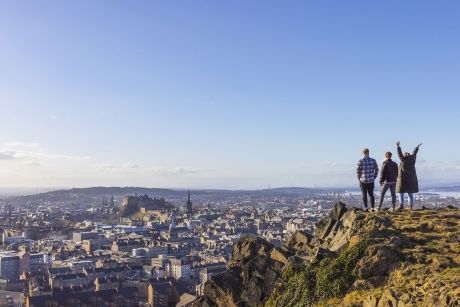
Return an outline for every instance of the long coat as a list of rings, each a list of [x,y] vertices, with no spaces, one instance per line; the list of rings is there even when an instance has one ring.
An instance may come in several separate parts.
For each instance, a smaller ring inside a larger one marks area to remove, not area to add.
[[[406,157],[403,156],[401,148],[398,145],[397,152],[398,150],[398,155],[401,161],[399,165],[397,182],[396,189],[396,193],[415,193],[419,192],[418,181],[415,166],[417,153],[419,148],[417,146],[414,150],[412,154]]]

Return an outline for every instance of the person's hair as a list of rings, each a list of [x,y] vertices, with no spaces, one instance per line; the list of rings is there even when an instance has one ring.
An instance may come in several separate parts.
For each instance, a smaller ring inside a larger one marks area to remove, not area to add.
[[[386,152],[385,154],[385,158],[390,159],[391,159],[392,155],[392,153],[390,152]]]
[[[369,153],[369,149],[368,148],[364,148],[362,151],[362,152],[364,155],[368,155]]]
[[[409,152],[405,152],[404,155],[406,157],[410,156],[410,153]]]

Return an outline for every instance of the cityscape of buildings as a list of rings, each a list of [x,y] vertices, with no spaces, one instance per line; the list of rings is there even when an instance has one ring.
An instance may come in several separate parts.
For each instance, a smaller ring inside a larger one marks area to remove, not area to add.
[[[5,203],[0,210],[0,221],[2,236],[0,255],[0,291],[8,294],[4,302],[13,306],[189,306],[202,293],[205,282],[213,275],[224,271],[231,256],[232,246],[241,236],[251,234],[260,236],[278,247],[297,229],[313,233],[315,223],[327,214],[332,206],[339,201],[359,207],[360,196],[355,193],[344,192],[315,193],[308,195],[288,194],[274,195],[241,193],[232,200],[216,197],[214,202],[209,196],[206,201],[194,200],[190,192],[185,193],[186,200],[172,204],[168,200],[147,195],[129,195],[120,199],[104,196],[99,204],[81,209],[60,204],[30,204],[25,207],[15,207]],[[437,194],[418,194],[417,206],[438,207],[449,205],[460,205],[459,198],[441,196]],[[11,293],[17,294],[15,300]]]

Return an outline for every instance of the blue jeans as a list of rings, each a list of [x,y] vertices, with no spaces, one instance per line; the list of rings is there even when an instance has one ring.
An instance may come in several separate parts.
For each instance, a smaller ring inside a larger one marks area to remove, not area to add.
[[[360,186],[362,193],[363,203],[365,208],[367,209],[368,207],[368,194],[370,199],[372,209],[374,209],[375,202],[374,191],[374,182],[368,183],[364,183],[360,181]]]
[[[395,194],[396,183],[383,183],[385,184],[381,185],[381,189],[379,203],[379,209],[380,209],[384,200],[385,195],[388,190],[389,189],[390,189],[392,201],[392,205],[393,209],[395,208],[396,200],[396,192]]]
[[[409,204],[412,208],[412,205],[414,205],[414,194],[412,193],[407,193],[409,197]],[[399,196],[401,207],[404,207],[404,194],[406,193],[399,193]]]

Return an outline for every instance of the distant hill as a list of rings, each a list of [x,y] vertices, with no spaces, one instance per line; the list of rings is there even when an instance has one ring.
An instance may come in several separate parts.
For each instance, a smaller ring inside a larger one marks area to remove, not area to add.
[[[0,198],[11,197],[13,197],[23,195],[29,195],[33,194],[44,193],[50,191],[62,189],[61,187],[48,188],[42,187],[0,187]]]
[[[89,188],[77,188],[53,191],[43,193],[7,198],[11,205],[17,206],[56,204],[82,206],[101,204],[104,199],[109,200],[113,196],[117,204],[121,203],[122,198],[128,195],[136,195],[147,194],[153,197],[159,197],[163,198],[178,197],[185,195],[183,191],[177,191],[166,189],[147,188],[137,187],[91,187]]]
[[[460,192],[460,185],[456,186],[452,186],[438,187],[434,187],[428,188],[429,191],[438,192]]]
[[[42,205],[51,204],[72,205],[76,207],[85,207],[102,203],[103,199],[109,200],[113,196],[117,204],[121,204],[122,198],[129,195],[142,195],[146,194],[152,197],[163,198],[171,202],[178,201],[182,202],[186,197],[186,190],[136,187],[90,187],[88,188],[78,188],[58,190],[29,195],[9,197],[8,200],[12,206],[17,206]],[[218,197],[224,199],[231,199],[239,195],[250,195],[258,196],[262,195],[271,196],[297,196],[331,192],[343,192],[343,189],[323,189],[295,187],[282,187],[278,188],[257,190],[227,190],[211,189],[193,190],[192,193],[194,197]]]

